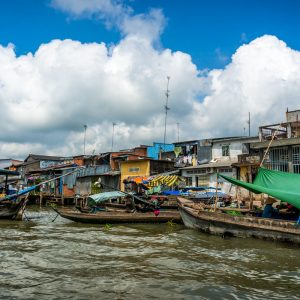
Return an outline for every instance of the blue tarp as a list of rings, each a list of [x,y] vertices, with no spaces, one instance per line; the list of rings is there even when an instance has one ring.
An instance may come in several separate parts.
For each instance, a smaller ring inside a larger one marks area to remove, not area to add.
[[[203,193],[199,192],[201,193],[195,193],[194,196],[196,198],[202,199],[211,198],[216,196],[216,192],[201,192]],[[221,198],[226,196],[226,194],[222,192],[217,192],[218,197],[220,197]]]
[[[22,190],[15,194],[9,195],[1,199],[2,200],[6,199],[10,200],[8,199],[13,199],[28,193],[36,188],[38,186],[33,186],[28,188],[27,188],[23,190]]]

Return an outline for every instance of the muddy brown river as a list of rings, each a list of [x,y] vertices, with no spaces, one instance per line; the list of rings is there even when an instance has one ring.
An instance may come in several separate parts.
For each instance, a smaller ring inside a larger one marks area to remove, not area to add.
[[[59,217],[53,222],[56,215],[52,210],[30,210],[25,213],[29,220],[20,222],[0,220],[0,299],[210,299],[300,299],[300,247],[251,239],[228,238],[224,239],[188,229],[180,225],[165,224],[157,225],[92,225],[75,223]]]

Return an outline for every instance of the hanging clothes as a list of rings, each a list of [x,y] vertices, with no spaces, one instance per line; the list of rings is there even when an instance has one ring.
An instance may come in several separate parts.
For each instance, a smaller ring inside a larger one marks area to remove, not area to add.
[[[175,146],[174,151],[176,158],[180,155],[182,151],[181,147],[176,147]]]

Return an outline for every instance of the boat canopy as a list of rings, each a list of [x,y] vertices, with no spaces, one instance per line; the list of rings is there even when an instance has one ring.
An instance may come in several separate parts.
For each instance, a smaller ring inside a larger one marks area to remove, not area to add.
[[[183,180],[180,176],[176,175],[159,175],[150,180],[148,178],[148,185],[151,187],[153,187],[161,185],[165,185],[170,187],[174,185],[179,183],[180,181],[184,181]]]
[[[104,202],[110,199],[122,197],[125,197],[126,195],[125,193],[118,191],[113,191],[111,192],[107,192],[91,195],[88,198],[88,205],[90,206],[95,205],[99,203]]]
[[[15,194],[8,195],[4,198],[0,199],[0,200],[4,200],[15,199],[15,198],[26,194],[35,189],[36,189],[37,185],[31,187],[29,187],[25,189],[19,191]]]
[[[9,176],[20,175],[20,173],[16,171],[13,171],[4,169],[0,169],[0,175],[7,175]]]
[[[263,193],[267,194],[282,201],[286,202],[290,204],[299,209],[300,209],[300,174],[290,173],[278,171],[270,170],[263,168],[259,168],[258,173],[253,183],[249,183],[238,180],[219,174],[220,176],[233,184],[240,186],[256,194]]]

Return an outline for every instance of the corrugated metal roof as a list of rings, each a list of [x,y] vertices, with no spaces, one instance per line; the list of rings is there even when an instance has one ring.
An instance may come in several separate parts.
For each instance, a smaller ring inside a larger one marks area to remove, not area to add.
[[[73,157],[67,157],[55,156],[39,155],[33,154],[29,154],[27,158],[23,161],[26,162],[27,162],[28,159],[31,158],[37,161],[42,160],[52,160],[52,161],[56,160],[61,161],[59,160],[73,159]]]

